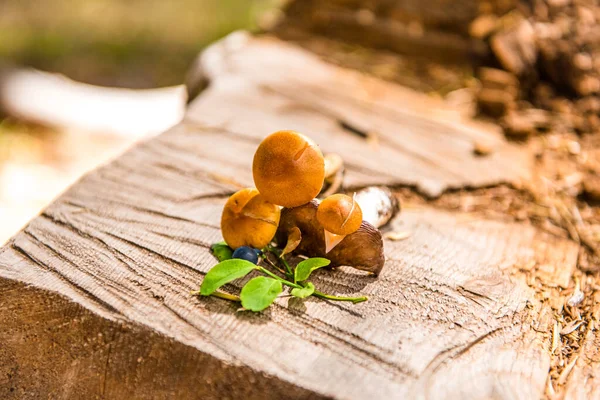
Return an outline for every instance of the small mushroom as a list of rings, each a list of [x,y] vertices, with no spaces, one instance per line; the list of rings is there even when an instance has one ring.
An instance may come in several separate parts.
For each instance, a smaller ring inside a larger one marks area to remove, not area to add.
[[[259,249],[263,248],[270,243],[276,233],[280,218],[280,207],[267,201],[259,192],[256,188],[247,188],[239,191],[234,194],[229,198],[224,207],[221,220],[221,229],[224,240],[231,248],[235,249],[242,246],[248,246]]]
[[[334,248],[348,235],[358,230],[363,219],[362,211],[355,199],[343,194],[336,194],[326,198],[319,204],[316,217],[319,223],[323,226],[326,251],[327,254]]]
[[[324,184],[319,197],[324,198],[338,192],[342,186],[343,182],[344,172],[345,172],[343,158],[335,153],[324,154],[324,167],[325,175]]]
[[[294,131],[279,131],[270,135],[263,140],[256,151],[253,162],[253,175],[255,184],[257,188],[267,201],[285,207],[296,207],[307,203],[317,196],[323,186],[325,170],[323,154],[315,143],[310,139],[301,134]]]
[[[344,169],[344,164],[343,160],[341,156],[335,153],[329,153],[324,155],[324,176],[326,181],[331,179]]]
[[[294,229],[299,229],[301,233],[301,240],[293,252],[311,257],[325,257],[330,260],[332,266],[348,266],[373,273],[378,275],[383,267],[385,261],[382,236],[378,229],[366,221],[360,222],[358,229],[345,236],[344,240],[327,253],[325,239],[325,230],[317,217],[319,205],[315,199],[307,204],[298,207],[282,209],[280,222],[276,237],[278,244],[282,247]],[[352,217],[352,227],[356,222]]]

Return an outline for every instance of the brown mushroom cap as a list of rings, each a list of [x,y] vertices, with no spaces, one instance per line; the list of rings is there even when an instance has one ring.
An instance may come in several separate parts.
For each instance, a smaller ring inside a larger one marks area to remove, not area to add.
[[[317,201],[312,201],[307,204],[294,208],[284,208],[281,213],[281,219],[276,238],[280,246],[284,246],[288,242],[291,232],[297,228],[301,233],[301,241],[294,246],[294,253],[312,257],[325,257],[331,260],[331,266],[349,266],[374,273],[379,274],[384,266],[385,260],[382,235],[376,228],[366,221],[362,222],[358,230],[348,235],[331,252],[326,252],[323,226],[319,222],[316,216],[317,212]]]
[[[335,194],[323,200],[318,207],[317,214],[317,218],[320,224],[328,231],[337,235],[348,235],[358,230],[362,222],[362,211],[359,205],[352,197],[342,194]]]
[[[221,220],[221,229],[224,240],[231,248],[235,249],[242,246],[248,246],[259,249],[263,248],[270,243],[276,233],[280,217],[280,208],[269,202],[261,195],[257,189],[251,188],[246,188],[237,192],[230,197],[224,207]]]
[[[301,134],[294,131],[279,131],[270,135],[263,140],[256,151],[253,162],[253,174],[255,185],[262,195],[271,203],[287,207],[295,207],[307,203],[317,196],[322,187],[324,179],[324,160],[321,151],[313,141]]]

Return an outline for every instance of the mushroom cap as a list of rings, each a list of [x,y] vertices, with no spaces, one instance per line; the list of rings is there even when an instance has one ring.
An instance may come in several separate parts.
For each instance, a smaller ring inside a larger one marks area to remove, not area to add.
[[[287,207],[296,207],[307,203],[317,196],[323,186],[324,176],[324,160],[322,152],[312,140],[297,132],[288,130],[275,132],[264,139],[259,146],[254,156],[253,165],[253,174],[255,185],[262,195],[271,203]]]
[[[326,198],[319,204],[317,212],[317,218],[320,224],[328,231],[337,235],[348,235],[358,230],[362,222],[362,211],[359,205],[352,197],[342,194],[335,194]]]
[[[280,208],[276,205],[269,202],[261,195],[257,189],[251,188],[247,188],[239,191],[234,194],[229,198],[224,207],[221,219],[221,229],[224,240],[231,248],[235,249],[242,246],[248,246],[259,249],[263,248],[271,242],[277,230],[280,218]]]
[[[299,207],[282,209],[280,222],[276,238],[281,247],[290,239],[290,232],[296,229],[300,229],[301,235],[300,243],[295,245],[293,253],[313,257],[325,257],[331,261],[331,266],[349,266],[374,273],[379,274],[384,266],[385,260],[382,235],[374,226],[364,220],[359,229],[355,232],[346,236],[334,249],[327,253],[325,248],[324,229],[316,217],[318,204],[314,200],[309,203]]]

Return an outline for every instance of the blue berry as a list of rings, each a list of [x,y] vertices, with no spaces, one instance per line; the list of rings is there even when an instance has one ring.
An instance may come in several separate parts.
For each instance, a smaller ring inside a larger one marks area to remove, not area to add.
[[[258,262],[258,255],[256,250],[250,247],[246,246],[242,246],[242,247],[237,248],[233,253],[232,257],[238,259],[243,259],[251,262],[255,264],[259,263]]]

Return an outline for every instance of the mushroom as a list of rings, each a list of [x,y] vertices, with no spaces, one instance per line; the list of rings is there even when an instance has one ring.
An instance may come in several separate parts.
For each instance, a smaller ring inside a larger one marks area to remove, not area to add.
[[[357,192],[352,199],[355,203],[359,204],[364,219],[353,233],[347,234],[343,240],[330,251],[326,253],[325,230],[318,217],[319,203],[317,199],[300,207],[282,209],[280,222],[276,237],[279,246],[285,245],[286,251],[311,257],[325,257],[331,260],[331,266],[348,266],[378,274],[382,270],[385,261],[382,235],[378,229],[388,223],[400,210],[399,204],[395,195],[387,187],[367,187]],[[355,226],[357,211],[347,213],[354,216],[345,224],[346,229],[351,230]]]
[[[282,209],[280,222],[276,237],[279,246],[283,246],[294,231],[299,228],[301,235],[301,239],[295,248],[294,253],[312,257],[327,257],[331,262],[331,266],[349,266],[375,274],[379,274],[384,265],[383,239],[378,229],[368,222],[362,220],[357,230],[345,236],[344,240],[327,253],[325,242],[325,230],[317,217],[319,206],[316,199],[306,204],[299,207]]]
[[[280,207],[267,201],[259,192],[256,188],[247,188],[239,191],[234,194],[229,198],[224,207],[221,219],[221,229],[224,240],[231,248],[235,249],[242,246],[248,246],[259,249],[263,248],[270,243],[276,233],[280,218]]]
[[[380,186],[370,186],[359,191],[355,194],[354,199],[360,206],[363,213],[363,220],[367,221],[377,228],[380,228],[388,223],[400,210],[400,205],[398,199],[389,188]]]
[[[318,221],[324,228],[325,252],[328,253],[334,248],[348,235],[358,230],[363,219],[362,211],[355,199],[343,194],[336,194],[326,198],[319,204],[316,217]]]
[[[339,191],[343,183],[344,171],[345,172],[343,158],[335,153],[324,154],[324,169],[325,173],[324,186],[322,189],[319,198],[325,198]]]
[[[266,200],[274,204],[286,207],[296,207],[307,203],[317,196],[323,186],[324,176],[324,158],[319,148],[312,140],[297,132],[288,130],[275,132],[264,139],[259,146],[254,156],[253,165],[253,176],[256,187]]]

